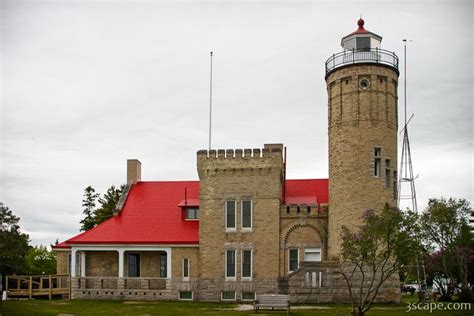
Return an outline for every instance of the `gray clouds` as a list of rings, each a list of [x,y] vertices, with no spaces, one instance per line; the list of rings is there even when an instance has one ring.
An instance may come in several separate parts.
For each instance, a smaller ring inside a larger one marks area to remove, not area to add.
[[[30,234],[34,244],[44,244],[69,237],[78,232],[83,189],[90,184],[102,193],[110,185],[125,182],[125,159],[138,157],[143,163],[143,180],[167,180],[196,179],[195,152],[207,147],[209,51],[214,50],[214,104],[213,143],[215,148],[236,148],[259,147],[268,142],[284,142],[288,149],[288,178],[327,178],[327,100],[324,76],[324,62],[332,53],[340,51],[340,38],[354,30],[360,12],[368,29],[383,36],[382,47],[396,52],[403,63],[403,37],[412,39],[408,49],[408,97],[409,113],[416,113],[410,130],[415,172],[420,174],[417,185],[420,206],[425,206],[429,197],[443,195],[469,198],[472,202],[472,89],[473,85],[472,4],[468,1],[363,2],[359,1],[319,2],[227,1],[212,2],[118,1],[1,1],[1,34],[1,166],[0,199],[20,216],[23,229]],[[402,102],[403,91],[400,84],[399,97]],[[403,103],[399,102],[400,115]]]

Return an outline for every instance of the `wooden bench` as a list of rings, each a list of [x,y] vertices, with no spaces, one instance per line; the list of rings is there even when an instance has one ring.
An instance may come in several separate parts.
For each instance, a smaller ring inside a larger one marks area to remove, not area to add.
[[[254,302],[254,309],[257,313],[260,308],[265,309],[272,309],[272,310],[276,308],[285,309],[287,310],[287,315],[289,315],[290,311],[290,297],[289,295],[277,294],[264,294],[262,295],[258,295],[257,299]]]

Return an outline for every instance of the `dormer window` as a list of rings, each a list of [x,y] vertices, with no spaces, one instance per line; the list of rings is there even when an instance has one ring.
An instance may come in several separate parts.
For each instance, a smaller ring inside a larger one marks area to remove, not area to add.
[[[199,208],[195,207],[191,207],[193,208],[186,208],[186,220],[199,220]]]

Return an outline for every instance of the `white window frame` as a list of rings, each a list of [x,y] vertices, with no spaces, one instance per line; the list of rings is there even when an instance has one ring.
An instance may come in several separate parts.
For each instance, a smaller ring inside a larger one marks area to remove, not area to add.
[[[221,300],[224,301],[236,301],[236,293],[235,291],[221,291]],[[234,298],[232,299],[225,299],[223,298],[223,294],[224,292],[228,292],[232,293],[233,292],[234,294]]]
[[[241,228],[243,232],[245,232],[252,231],[253,227],[253,201],[250,199],[245,199],[241,201]],[[244,201],[249,201],[250,203],[250,227],[244,227],[243,224],[244,224],[243,217],[244,214],[243,209],[243,205]]]
[[[299,248],[289,248],[288,251],[288,273],[294,272],[296,270],[290,270],[290,264],[291,258],[290,253],[292,250],[296,250],[297,252],[297,268],[298,268],[300,260],[300,252]]]
[[[225,228],[226,232],[236,232],[237,230],[237,201],[234,199],[227,199],[229,200],[225,200]],[[233,202],[234,204],[234,227],[228,227],[227,218],[228,218],[227,213],[227,203],[229,202]]]
[[[252,280],[253,276],[253,251],[250,249],[242,249],[241,252],[241,279],[245,281],[249,281]],[[244,268],[243,270],[244,258],[244,253],[245,251],[249,251],[250,253],[250,276],[244,277],[243,274]]]
[[[189,281],[190,277],[190,262],[189,258],[185,257],[187,258],[183,258],[182,263],[182,279],[185,281]],[[187,261],[187,276],[185,276],[185,266],[184,262]]]
[[[305,248],[304,251],[304,261],[306,261],[306,253],[319,253],[319,258],[320,260],[315,262],[321,262],[322,260],[322,251],[320,247],[314,247],[310,248]]]
[[[195,298],[194,297],[193,291],[178,291],[178,300],[187,301],[191,301]],[[191,292],[191,297],[190,299],[186,298],[181,298],[181,292]]]
[[[241,294],[241,300],[245,302],[247,302],[254,301],[256,298],[256,292],[254,291],[242,291]],[[253,299],[246,299],[243,297],[243,293],[253,293],[254,295]]]
[[[236,249],[226,249],[224,253],[225,259],[224,261],[225,265],[225,279],[229,281],[235,281],[237,276],[237,253]],[[228,267],[227,260],[227,252],[229,251],[233,251],[234,253],[234,276],[228,276],[227,273],[227,265]]]

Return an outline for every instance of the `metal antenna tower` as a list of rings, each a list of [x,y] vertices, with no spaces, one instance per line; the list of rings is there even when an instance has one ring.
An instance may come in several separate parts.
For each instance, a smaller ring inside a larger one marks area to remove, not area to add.
[[[413,212],[418,213],[415,183],[415,179],[413,171],[413,165],[412,161],[408,130],[408,124],[413,117],[413,113],[407,121],[407,77],[406,73],[407,59],[407,39],[403,39],[404,45],[404,114],[403,139],[398,182],[397,200],[398,208],[402,209],[402,200],[406,200],[408,205],[411,201],[411,208]],[[418,290],[426,297],[426,293],[427,285],[425,267],[423,257],[420,261],[417,255],[416,261]]]
[[[401,201],[404,200],[411,200],[411,206],[413,211],[417,213],[418,212],[415,185],[415,178],[413,172],[413,166],[412,162],[409,138],[408,133],[408,124],[413,116],[413,114],[407,121],[407,94],[406,90],[407,84],[406,67],[407,63],[406,59],[406,44],[407,40],[404,39],[404,76],[404,116],[403,137],[403,141],[400,164],[398,184],[398,188],[397,192],[398,194],[397,203],[399,208],[402,208]],[[403,190],[406,186],[407,183],[409,186],[409,192],[404,194]]]

